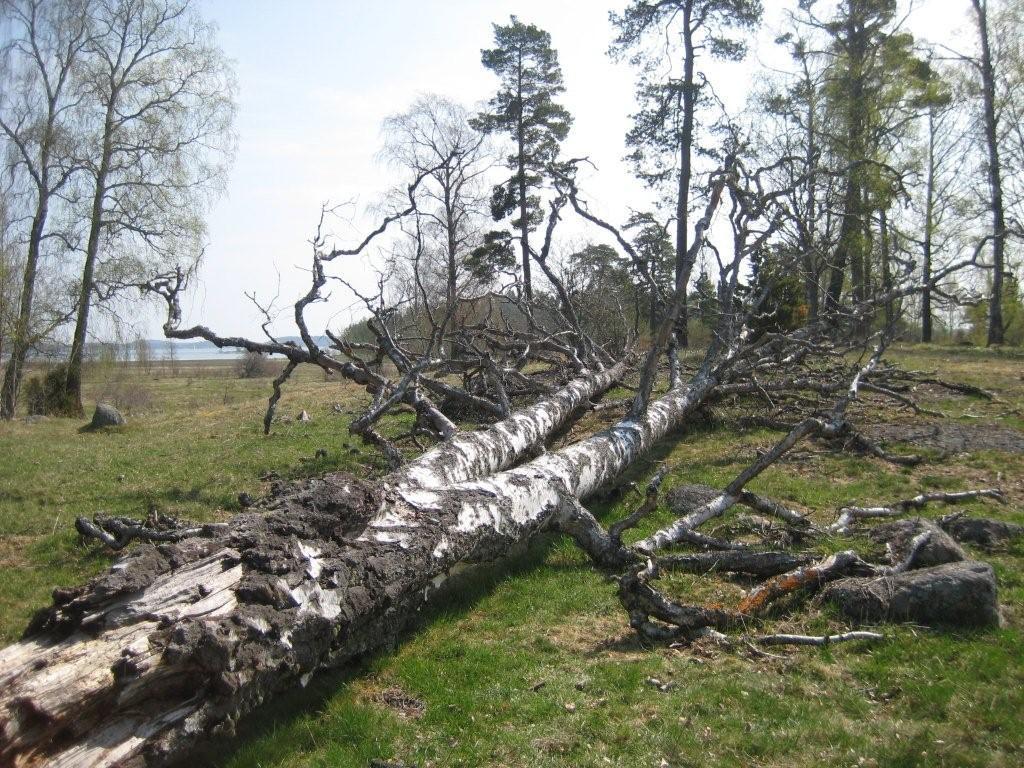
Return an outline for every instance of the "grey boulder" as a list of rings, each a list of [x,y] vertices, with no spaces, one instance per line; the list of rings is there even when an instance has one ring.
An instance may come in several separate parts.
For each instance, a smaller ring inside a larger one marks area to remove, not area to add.
[[[105,403],[98,403],[89,426],[90,429],[97,429],[107,427],[124,425],[126,421],[122,414],[113,406]]]

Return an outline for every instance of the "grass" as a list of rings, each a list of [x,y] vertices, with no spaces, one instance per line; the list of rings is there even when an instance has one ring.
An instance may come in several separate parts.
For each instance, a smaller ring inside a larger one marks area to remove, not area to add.
[[[641,647],[630,632],[611,585],[565,539],[549,537],[505,563],[479,570],[459,583],[398,646],[365,659],[357,667],[317,676],[308,688],[286,694],[242,724],[238,738],[206,758],[219,766],[321,766],[365,768],[374,757],[422,766],[820,766],[1010,766],[1024,763],[1024,547],[993,554],[975,553],[995,565],[1007,621],[999,631],[963,634],[888,626],[883,644],[776,652],[782,658],[762,658],[699,644],[687,648]],[[380,470],[380,462],[349,438],[346,425],[363,395],[356,389],[304,372],[288,390],[278,413],[293,416],[306,408],[313,421],[281,423],[269,439],[260,433],[268,380],[235,380],[227,366],[204,365],[177,375],[133,373],[149,392],[148,404],[122,430],[98,434],[78,433],[79,422],[60,420],[0,425],[0,560],[5,576],[0,589],[0,641],[12,642],[54,586],[74,583],[108,565],[110,556],[93,547],[78,547],[70,525],[75,515],[101,511],[140,515],[152,503],[166,511],[198,518],[219,517],[237,508],[238,492],[261,493],[267,472],[287,477],[333,470],[366,473]],[[906,470],[869,459],[809,451],[759,477],[751,489],[786,500],[825,521],[844,502],[885,502],[930,489],[1003,485],[1012,500],[1005,508],[981,501],[967,508],[1024,523],[1024,456],[989,451]],[[997,390],[1004,402],[993,403],[922,390],[930,406],[973,423],[965,412],[1022,427],[1007,411],[1024,405],[1024,361],[1018,357],[932,347],[911,347],[897,352],[902,364]],[[739,434],[711,423],[677,436],[632,470],[628,479],[642,483],[663,460],[673,468],[668,482],[724,483],[778,435],[759,429]],[[669,590],[693,600],[735,602],[746,585],[741,581],[678,575],[664,581]],[[770,622],[770,630],[827,631],[841,626],[830,613],[814,609]],[[592,507],[606,521],[624,515],[637,501],[631,496]],[[384,692],[396,690],[422,704],[422,713],[391,706]],[[110,371],[96,371],[88,384],[93,395],[109,387]],[[862,418],[903,418],[868,403],[860,409]],[[865,543],[839,537],[821,544],[830,549]],[[670,519],[662,509],[635,537]],[[651,677],[671,685],[663,692],[647,682]],[[328,450],[326,459],[311,459],[319,447]]]

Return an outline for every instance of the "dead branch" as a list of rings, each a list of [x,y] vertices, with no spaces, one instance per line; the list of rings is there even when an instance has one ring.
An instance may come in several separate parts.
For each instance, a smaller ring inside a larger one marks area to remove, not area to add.
[[[830,533],[845,534],[856,521],[873,518],[895,517],[905,514],[911,510],[924,508],[930,503],[936,502],[950,504],[982,498],[990,498],[1004,504],[1007,500],[1001,489],[992,488],[957,492],[938,492],[924,493],[909,499],[898,501],[887,506],[873,507],[846,506],[840,509],[837,521],[827,528]]]

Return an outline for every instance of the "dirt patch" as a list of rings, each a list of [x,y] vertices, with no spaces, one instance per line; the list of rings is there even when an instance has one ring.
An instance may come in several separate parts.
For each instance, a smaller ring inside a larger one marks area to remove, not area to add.
[[[390,709],[400,716],[406,719],[418,719],[422,717],[425,711],[425,703],[410,695],[399,687],[394,686],[381,691],[373,696],[373,701]]]
[[[1024,433],[1011,428],[995,424],[970,424],[948,421],[911,424],[878,424],[865,427],[863,431],[872,440],[882,443],[906,443],[918,448],[938,450],[947,453],[960,453],[987,450],[993,450],[1011,453],[1024,453]]]
[[[37,538],[33,536],[5,535],[0,538],[0,569],[29,567],[31,561],[27,551],[28,547]]]

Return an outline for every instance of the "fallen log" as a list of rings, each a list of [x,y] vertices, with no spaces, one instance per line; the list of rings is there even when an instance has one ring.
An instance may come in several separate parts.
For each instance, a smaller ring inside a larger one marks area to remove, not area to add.
[[[53,607],[35,620],[25,640],[0,652],[0,760],[1,764],[75,766],[160,765],[181,761],[200,740],[231,733],[237,720],[279,690],[307,682],[318,669],[343,663],[394,639],[452,573],[473,564],[500,558],[549,525],[566,498],[584,498],[615,477],[699,406],[716,384],[713,375],[704,371],[689,384],[651,403],[642,416],[629,418],[587,439],[513,469],[492,473],[506,458],[477,461],[472,454],[462,463],[464,482],[430,484],[430,459],[418,462],[413,475],[398,473],[376,484],[339,475],[303,482],[283,491],[262,509],[241,513],[216,535],[138,548],[89,585],[56,593]],[[489,429],[514,433],[538,428],[539,411],[532,419],[498,423]],[[448,465],[434,477],[449,477]]]
[[[957,541],[977,545],[987,549],[992,549],[1005,544],[1014,539],[1024,536],[1024,526],[985,518],[966,517],[963,512],[958,512],[939,518],[939,526]]]
[[[885,621],[908,622],[930,626],[993,627],[999,624],[996,581],[990,565],[976,561],[961,561],[873,578],[849,578],[836,581],[826,586],[821,595],[823,601],[836,605],[843,614],[854,621],[873,623]]]

